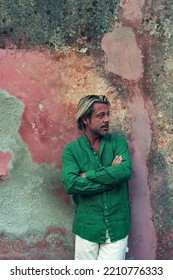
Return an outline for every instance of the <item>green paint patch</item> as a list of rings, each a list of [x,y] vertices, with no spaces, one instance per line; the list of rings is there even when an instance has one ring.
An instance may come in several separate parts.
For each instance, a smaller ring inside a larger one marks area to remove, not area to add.
[[[0,90],[0,139],[0,150],[12,152],[13,156],[9,166],[9,173],[1,183],[0,194],[0,232],[11,234],[15,236],[21,237],[27,234],[36,234],[44,232],[45,228],[50,226],[71,229],[72,212],[71,207],[66,205],[64,197],[54,195],[54,190],[61,188],[61,170],[57,169],[57,165],[56,162],[48,165],[46,164],[37,164],[32,161],[31,154],[26,145],[22,140],[18,132],[19,127],[21,124],[21,115],[23,112],[24,107],[23,103],[3,90]]]

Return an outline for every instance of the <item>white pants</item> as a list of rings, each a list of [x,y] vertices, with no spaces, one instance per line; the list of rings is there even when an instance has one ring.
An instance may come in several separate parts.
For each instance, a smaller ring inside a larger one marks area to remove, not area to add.
[[[125,237],[125,238],[115,242],[111,242],[109,237],[107,238],[105,243],[101,244],[89,241],[80,237],[76,235],[75,246],[75,260],[125,260],[125,256],[128,249],[127,244],[128,240],[128,236]]]

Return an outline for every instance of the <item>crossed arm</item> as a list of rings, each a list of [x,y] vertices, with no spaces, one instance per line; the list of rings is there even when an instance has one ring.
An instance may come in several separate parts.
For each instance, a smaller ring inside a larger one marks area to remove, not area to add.
[[[130,178],[131,174],[131,162],[127,144],[126,142],[121,142],[117,148],[117,154],[120,154],[114,158],[111,165],[107,167],[103,166],[97,170],[90,170],[84,173],[80,169],[72,152],[69,148],[65,148],[63,152],[62,159],[62,179],[66,193],[70,194],[93,195],[99,193],[109,190],[118,185],[124,181],[126,181]]]
[[[116,156],[112,162],[112,165],[115,165],[121,163],[122,160],[122,156]],[[84,173],[80,173],[80,175],[81,177],[86,178],[86,174]]]

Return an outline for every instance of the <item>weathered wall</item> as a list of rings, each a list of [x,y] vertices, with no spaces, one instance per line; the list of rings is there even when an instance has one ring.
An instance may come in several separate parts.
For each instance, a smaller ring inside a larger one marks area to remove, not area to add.
[[[173,65],[172,48],[173,23],[172,18],[172,4],[165,0],[154,1],[148,0],[90,1],[71,0],[56,1],[46,0],[42,1],[32,0],[22,1],[0,0],[0,176],[0,259],[73,259],[74,247],[74,238],[70,231],[73,214],[71,199],[65,195],[61,181],[61,154],[64,144],[78,136],[75,121],[75,110],[79,98],[92,92],[106,94],[112,102],[111,131],[125,135],[129,142],[133,163],[133,175],[130,181],[130,197],[132,221],[128,259],[173,259],[173,234],[172,165],[173,161],[172,152],[173,137],[172,86]]]

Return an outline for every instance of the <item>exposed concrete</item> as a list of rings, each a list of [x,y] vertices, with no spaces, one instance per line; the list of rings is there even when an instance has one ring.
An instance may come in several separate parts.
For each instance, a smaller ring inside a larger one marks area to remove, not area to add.
[[[91,0],[86,0],[82,2],[78,0],[44,1],[44,5],[42,1],[30,0],[18,0],[14,1],[10,0],[6,1],[2,0],[0,4],[1,19],[0,24],[1,39],[0,42],[1,48],[9,45],[8,37],[19,47],[25,44],[30,45],[41,45],[39,44],[48,45],[52,48],[58,48],[65,45],[73,45],[77,40],[79,49],[84,49],[90,44],[95,45],[105,32],[110,29],[119,5],[119,1],[111,0],[107,1]]]

